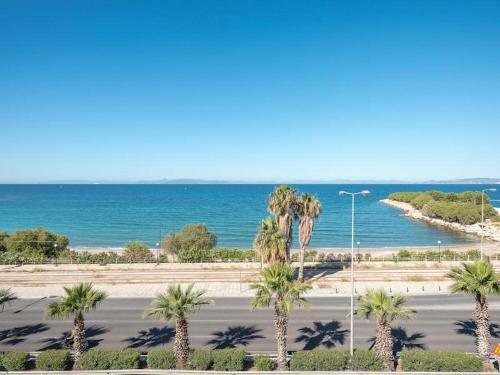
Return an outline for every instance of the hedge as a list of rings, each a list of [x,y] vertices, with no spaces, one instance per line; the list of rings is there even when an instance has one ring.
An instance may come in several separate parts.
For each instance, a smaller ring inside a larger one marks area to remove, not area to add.
[[[212,369],[216,371],[242,371],[245,369],[246,355],[246,351],[242,349],[218,349],[212,351]]]
[[[176,369],[176,359],[173,351],[169,350],[156,350],[148,352],[147,363],[147,367],[150,369]]]
[[[126,349],[115,351],[111,351],[96,349],[92,349],[82,354],[81,365],[82,370],[99,370],[122,369],[138,369],[140,364],[140,351],[136,349]]]
[[[410,350],[401,352],[400,361],[403,371],[455,372],[479,372],[482,368],[482,362],[480,358],[468,354],[457,352],[443,352],[423,351]]]
[[[65,371],[71,369],[71,356],[68,350],[46,350],[39,354],[36,360],[36,369],[42,371]]]
[[[384,369],[382,360],[376,356],[375,352],[361,349],[357,349],[354,353],[351,359],[351,363],[353,371],[381,371]]]
[[[335,350],[317,349],[304,351],[298,351],[294,353],[290,361],[290,370],[295,371],[341,371],[349,369],[349,356],[348,352]]]
[[[186,367],[191,370],[195,370],[204,371],[210,369],[212,365],[213,360],[212,359],[212,350],[206,349],[194,349],[189,355]]]
[[[30,357],[29,353],[25,352],[7,352],[2,355],[1,360],[1,367],[8,371],[25,371],[29,369],[29,361]]]
[[[274,367],[273,361],[270,359],[269,355],[256,355],[254,358],[254,366],[257,371],[272,371]]]

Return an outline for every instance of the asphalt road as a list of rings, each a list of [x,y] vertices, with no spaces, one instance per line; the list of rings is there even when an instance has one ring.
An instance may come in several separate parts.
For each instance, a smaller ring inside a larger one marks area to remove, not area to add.
[[[393,323],[397,347],[420,348],[474,352],[474,325],[471,319],[473,308],[473,299],[459,296],[430,296],[412,298],[412,306],[417,312],[414,319]],[[275,351],[272,310],[250,311],[248,298],[216,298],[214,304],[189,316],[191,347],[245,347],[248,351],[258,352]],[[142,318],[142,312],[150,305],[151,299],[109,299],[97,310],[86,315],[88,346],[112,349],[128,347],[136,347],[146,350],[173,344],[174,327],[172,323],[165,324]],[[37,351],[49,348],[59,348],[64,340],[65,332],[71,329],[72,321],[48,320],[44,318],[44,309],[50,298],[36,300],[18,300],[0,313],[0,351],[24,350]],[[348,298],[310,298],[311,306],[308,311],[294,311],[290,319],[288,341],[290,350],[311,349],[319,347],[328,348],[348,348],[349,343]],[[369,348],[376,330],[374,321],[355,320],[355,346]],[[500,318],[500,298],[490,300],[490,310],[493,336],[492,343],[500,342]]]

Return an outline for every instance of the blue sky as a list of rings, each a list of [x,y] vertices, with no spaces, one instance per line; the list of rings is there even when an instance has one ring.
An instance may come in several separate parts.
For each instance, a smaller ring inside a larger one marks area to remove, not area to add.
[[[276,180],[389,179],[416,180],[499,176],[500,102],[500,1],[221,1],[91,1],[2,1],[0,16],[0,182],[31,182],[67,179],[128,180],[174,178],[241,180]]]

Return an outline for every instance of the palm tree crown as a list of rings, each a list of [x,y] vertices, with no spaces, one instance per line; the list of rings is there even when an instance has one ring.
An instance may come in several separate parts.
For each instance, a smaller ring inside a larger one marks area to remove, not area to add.
[[[484,300],[489,294],[500,294],[500,283],[491,263],[484,261],[478,261],[471,264],[464,263],[461,268],[453,268],[446,276],[455,282],[450,287],[450,292],[455,293],[462,293],[475,296],[479,299]]]
[[[65,319],[72,315],[80,315],[96,308],[103,300],[107,298],[107,294],[103,291],[94,289],[92,283],[83,283],[73,287],[63,287],[66,295],[60,298],[59,301],[48,304],[46,313],[48,317],[55,317]]]
[[[285,241],[275,220],[269,217],[268,219],[262,220],[259,231],[254,241],[254,247],[259,255],[264,260],[269,263],[282,262],[286,259],[286,246]]]
[[[260,307],[269,307],[273,296],[275,296],[275,305],[279,312],[288,313],[295,307],[308,307],[309,305],[306,299],[300,295],[311,289],[310,283],[298,282],[293,280],[293,270],[290,266],[283,264],[273,264],[262,271],[263,282],[252,284],[250,288],[256,290],[256,294],[250,305],[254,309]]]
[[[10,304],[13,301],[17,299],[17,297],[10,289],[6,289],[2,288],[1,290],[0,288],[0,311],[3,311],[6,304]]]
[[[408,298],[402,294],[397,294],[392,297],[388,295],[384,289],[379,289],[377,290],[368,290],[367,293],[359,298],[357,307],[355,311],[356,316],[368,319],[373,316],[375,318],[380,321],[390,322],[399,319],[407,319],[413,317],[414,311],[406,306],[408,303]]]
[[[187,314],[199,310],[204,305],[212,303],[210,299],[203,297],[205,291],[203,290],[193,291],[194,284],[190,284],[184,292],[180,285],[170,285],[165,293],[159,293],[154,300],[151,307],[145,312],[145,316],[153,318],[162,321],[167,321],[178,318],[183,317]]]
[[[281,185],[274,190],[268,197],[268,209],[270,213],[280,216],[290,213],[295,213],[297,206],[297,202],[296,189],[293,188],[287,185]]]

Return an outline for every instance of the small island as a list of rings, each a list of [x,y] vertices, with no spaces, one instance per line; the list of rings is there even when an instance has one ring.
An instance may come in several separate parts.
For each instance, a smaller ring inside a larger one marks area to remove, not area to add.
[[[447,193],[439,191],[429,191],[425,192],[398,192],[389,195],[388,199],[381,200],[380,202],[405,211],[405,216],[414,219],[423,221],[453,230],[479,235],[482,233],[481,223],[482,219],[482,196],[481,192],[469,191],[462,193]],[[485,221],[484,236],[495,241],[500,241],[500,214],[499,209],[492,206],[489,199],[485,194],[484,199],[484,217]]]

